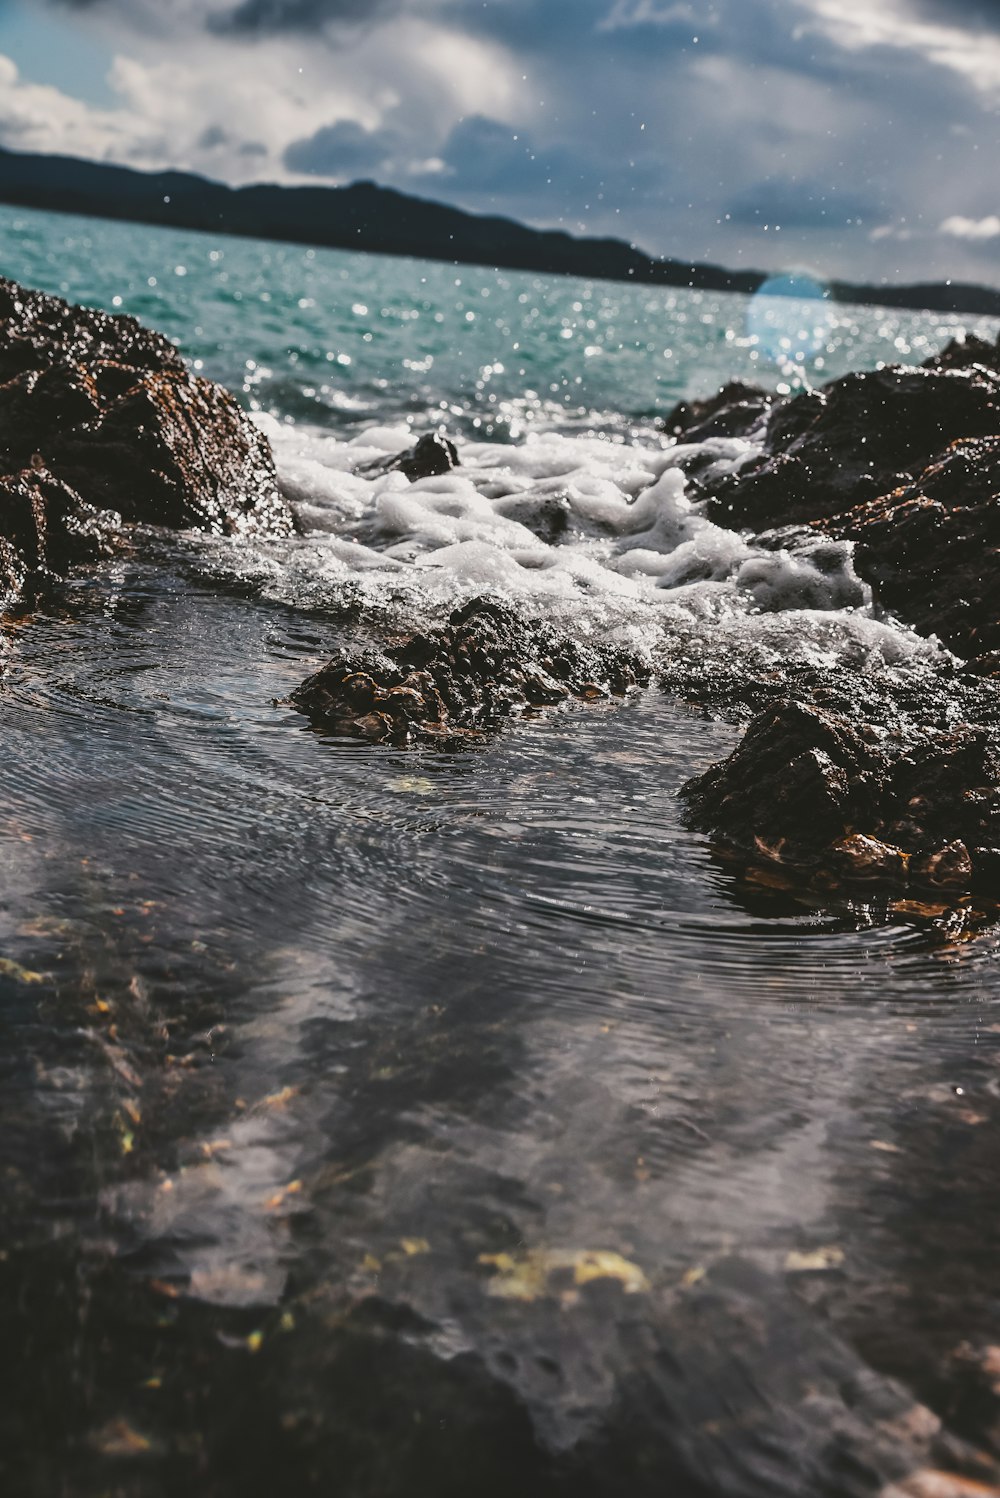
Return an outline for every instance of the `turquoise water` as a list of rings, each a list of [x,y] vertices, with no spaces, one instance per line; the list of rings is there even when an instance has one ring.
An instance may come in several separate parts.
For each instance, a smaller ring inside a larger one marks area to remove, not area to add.
[[[341,252],[0,208],[0,266],[5,274],[69,298],[133,314],[172,336],[197,368],[240,392],[257,408],[347,432],[369,422],[435,416],[466,435],[516,438],[535,425],[626,434],[686,396],[707,394],[731,378],[755,380],[770,387],[820,381],[881,361],[920,360],[964,328],[997,333],[990,321],[865,307],[809,308],[793,302],[791,321],[773,336],[773,324],[748,297],[563,278]]]

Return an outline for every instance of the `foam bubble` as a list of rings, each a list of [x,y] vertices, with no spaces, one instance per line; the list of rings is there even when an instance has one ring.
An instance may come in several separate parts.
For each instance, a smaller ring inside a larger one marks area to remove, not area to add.
[[[685,635],[687,649],[763,650],[779,661],[891,663],[940,653],[939,647],[876,615],[869,588],[854,573],[852,544],[795,532],[758,539],[711,522],[688,489],[681,464],[689,462],[693,448],[661,441],[630,445],[587,436],[534,433],[520,445],[464,443],[458,469],[411,483],[397,471],[370,478],[356,471],[361,464],[411,446],[414,435],[407,425],[372,428],[348,441],[259,418],[275,449],[282,489],[298,508],[306,535],[282,543],[242,542],[238,566],[267,594],[302,608],[342,602],[346,593],[399,622],[425,623],[477,592],[498,593],[583,635],[612,631],[657,652],[665,640]],[[699,495],[757,450],[745,439],[714,439],[698,446]]]

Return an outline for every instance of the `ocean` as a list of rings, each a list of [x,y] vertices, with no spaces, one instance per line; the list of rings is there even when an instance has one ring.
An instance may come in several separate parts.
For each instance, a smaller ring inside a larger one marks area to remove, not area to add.
[[[736,882],[707,839],[685,824],[678,788],[737,744],[742,723],[657,690],[535,714],[465,752],[376,747],[314,732],[287,697],[344,640],[347,614],[383,635],[434,622],[464,598],[491,592],[583,639],[618,638],[652,663],[684,661],[692,675],[837,664],[890,677],[943,654],[877,607],[844,546],[787,554],[707,521],[689,490],[659,418],[734,377],[789,391],[888,360],[920,361],[961,330],[998,333],[986,320],[645,288],[335,252],[0,209],[0,270],[27,284],[136,316],[172,336],[195,368],[233,388],[268,433],[305,534],[284,542],[151,533],[142,552],[79,573],[8,630],[0,789],[0,1328],[9,1393],[0,1410],[0,1469],[12,1494],[392,1494],[757,1495],[873,1495],[923,1462],[933,1438],[989,1446],[991,1407],[970,1372],[997,1342],[995,1163],[1000,1049],[995,935],[952,945],[877,899],[832,901]],[[459,443],[460,467],[417,484],[353,470],[441,426]],[[748,442],[717,438],[702,454],[709,477],[744,458]],[[547,541],[524,518],[557,502],[566,531]]]

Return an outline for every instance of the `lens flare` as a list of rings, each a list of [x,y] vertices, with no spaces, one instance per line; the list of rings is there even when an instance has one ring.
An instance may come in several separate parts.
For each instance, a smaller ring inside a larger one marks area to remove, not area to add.
[[[835,314],[828,287],[809,273],[790,272],[768,277],[752,297],[746,315],[747,333],[756,344],[761,357],[774,363],[785,373],[804,383],[805,365],[824,350],[834,324]]]

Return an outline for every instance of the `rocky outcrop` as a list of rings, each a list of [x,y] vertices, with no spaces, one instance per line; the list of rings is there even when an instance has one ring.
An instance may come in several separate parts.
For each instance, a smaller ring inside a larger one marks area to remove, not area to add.
[[[993,673],[1000,665],[993,657],[1000,645],[1000,436],[959,440],[926,468],[916,481],[818,524],[826,532],[855,542],[855,569],[875,588],[880,602],[923,633],[936,634],[951,650],[978,663],[984,672]]]
[[[950,344],[921,368],[895,367],[845,377],[772,407],[759,456],[716,484],[706,506],[717,521],[758,531],[761,543],[787,546],[816,531],[853,543],[855,569],[873,588],[877,601],[971,662],[963,677],[948,672],[873,683],[801,683],[758,713],[734,754],[684,787],[693,822],[710,832],[719,850],[780,880],[780,870],[820,891],[863,886],[951,901],[973,893],[1000,899],[1000,695],[990,678],[1000,671],[1000,347],[974,337]]]
[[[321,730],[372,741],[403,744],[421,740],[444,744],[473,740],[496,728],[511,714],[561,702],[573,697],[594,699],[620,694],[649,679],[649,671],[633,657],[612,647],[581,644],[563,637],[545,621],[524,619],[514,608],[492,599],[478,598],[452,613],[445,627],[413,635],[385,651],[338,655],[293,692],[291,700]]]
[[[864,691],[814,692],[801,700],[783,699],[756,716],[733,755],[683,787],[693,822],[713,833],[723,850],[751,864],[781,866],[823,891],[862,885],[954,898],[973,891],[1000,898],[1000,703],[992,687],[941,686],[922,701],[920,691],[903,707],[884,695],[875,709]]]
[[[771,409],[762,454],[716,488],[709,501],[709,516],[724,525],[755,530],[826,519],[913,482],[935,458],[957,440],[1000,433],[1000,374],[976,363],[968,367],[934,369],[897,366],[847,375],[816,391],[808,391]]]
[[[291,513],[279,493],[269,445],[226,390],[188,372],[172,343],[130,318],[82,308],[0,278],[0,537],[4,541],[1,581],[9,597],[31,577],[63,572],[67,566],[113,549],[121,521],[203,529],[226,535],[250,531],[285,536],[295,529]]]

